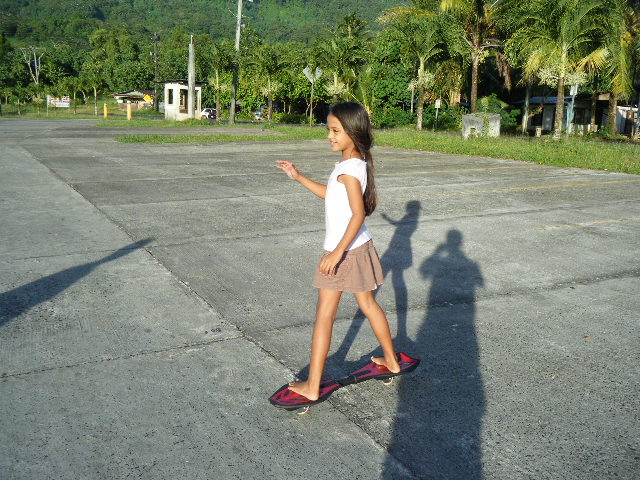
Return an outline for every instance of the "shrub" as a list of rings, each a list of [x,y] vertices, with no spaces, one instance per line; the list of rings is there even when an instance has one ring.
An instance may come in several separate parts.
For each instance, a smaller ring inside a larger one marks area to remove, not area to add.
[[[372,121],[373,125],[378,128],[390,128],[402,125],[407,125],[415,122],[415,116],[409,111],[405,111],[398,107],[378,108],[373,112]]]
[[[504,133],[514,133],[519,125],[518,118],[521,112],[520,109],[515,108],[511,108],[505,103],[499,100],[496,94],[492,93],[489,97],[484,97],[478,101],[478,112],[495,113],[500,114],[501,120],[500,130]]]
[[[301,113],[287,113],[281,112],[283,113],[272,113],[272,121],[276,123],[295,124],[304,124],[308,122],[308,118],[305,114]]]
[[[438,130],[460,130],[462,127],[462,116],[467,113],[466,109],[464,107],[456,106],[447,106],[443,104],[438,113]],[[435,128],[436,110],[434,104],[427,104],[423,112],[423,128],[431,129]]]
[[[594,140],[598,141],[613,142],[627,142],[634,143],[634,139],[629,138],[624,135],[619,134],[612,134],[606,127],[595,132],[591,132],[585,135],[585,137]]]

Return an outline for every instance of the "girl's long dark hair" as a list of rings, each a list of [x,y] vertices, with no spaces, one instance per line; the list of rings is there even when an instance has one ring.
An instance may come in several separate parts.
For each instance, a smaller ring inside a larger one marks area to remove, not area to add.
[[[334,115],[340,122],[344,130],[354,143],[355,147],[366,163],[367,167],[367,183],[365,191],[363,195],[365,214],[367,217],[375,210],[377,203],[377,196],[375,187],[373,158],[371,154],[373,139],[371,123],[367,112],[363,106],[355,102],[343,102],[330,105],[329,114]]]

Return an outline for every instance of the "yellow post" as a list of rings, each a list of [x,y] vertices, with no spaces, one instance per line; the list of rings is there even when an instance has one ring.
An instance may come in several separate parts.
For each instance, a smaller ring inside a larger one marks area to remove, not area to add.
[[[103,116],[106,120],[108,117],[108,107],[106,103],[104,103],[103,112]]]
[[[127,120],[129,120],[129,122],[132,118],[132,107],[131,103],[127,103]]]

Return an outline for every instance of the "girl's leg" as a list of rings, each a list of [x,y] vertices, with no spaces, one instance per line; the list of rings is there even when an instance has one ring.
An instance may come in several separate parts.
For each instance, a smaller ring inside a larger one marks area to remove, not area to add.
[[[368,319],[375,334],[383,350],[384,357],[372,358],[375,363],[386,366],[392,372],[400,372],[400,367],[395,352],[387,318],[375,299],[372,290],[368,292],[362,292],[354,294],[360,309]]]
[[[332,333],[332,329],[342,292],[331,290],[319,289],[316,313],[316,319],[313,332],[311,350],[311,355],[308,380],[304,381],[290,383],[290,389],[295,392],[302,395],[311,400],[316,400],[319,396],[320,385],[326,359],[330,346]]]

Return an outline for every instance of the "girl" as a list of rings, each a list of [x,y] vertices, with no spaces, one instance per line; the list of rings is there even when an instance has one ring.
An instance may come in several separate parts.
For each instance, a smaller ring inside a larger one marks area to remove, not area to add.
[[[289,383],[289,389],[313,402],[319,398],[321,379],[332,336],[332,329],[342,292],[353,293],[361,310],[368,319],[383,351],[384,357],[372,357],[372,361],[397,374],[400,368],[395,352],[387,319],[374,297],[373,292],[384,281],[380,261],[364,222],[365,217],[371,214],[376,206],[376,194],[373,176],[373,160],[370,150],[372,146],[372,129],[367,112],[360,104],[353,102],[332,104],[327,119],[328,138],[333,152],[341,152],[341,161],[337,163],[325,186],[302,175],[293,164],[287,161],[277,161],[277,167],[284,171],[290,178],[297,181],[317,196],[325,200],[325,215],[326,231],[323,254],[318,264],[312,285],[318,289],[318,299],[311,348],[311,356],[308,380]]]

